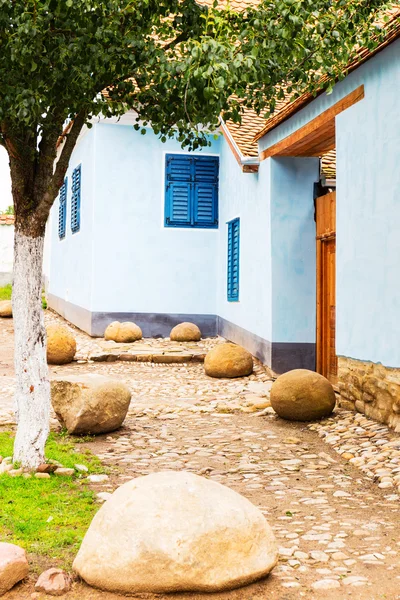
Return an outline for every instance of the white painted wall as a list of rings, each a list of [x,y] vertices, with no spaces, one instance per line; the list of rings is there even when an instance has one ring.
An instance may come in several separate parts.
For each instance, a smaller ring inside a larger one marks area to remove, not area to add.
[[[217,314],[227,320],[268,341],[272,341],[271,308],[271,246],[270,223],[270,164],[268,160],[262,163],[258,174],[243,173],[226,142],[224,141],[221,148],[220,171],[220,232],[218,250]],[[231,302],[227,301],[227,239],[228,227],[226,223],[237,217],[240,217],[240,241],[239,302]]]
[[[61,241],[58,236],[58,221],[59,201],[57,197],[51,211],[49,231],[51,248],[49,261],[45,260],[50,273],[48,287],[48,292],[66,301],[84,308],[90,309],[91,305],[92,273],[92,243],[93,221],[93,201],[95,194],[94,167],[94,150],[95,128],[92,128],[81,140],[73,152],[67,173],[68,184],[67,201],[67,217],[66,236]],[[72,234],[71,229],[71,178],[73,169],[80,164],[82,165],[81,198],[81,228],[79,232]]]
[[[180,144],[171,139],[163,145],[150,129],[144,137],[131,126],[100,123],[94,127],[96,140],[95,176],[95,196],[93,230],[93,284],[91,306],[92,311],[107,312],[199,313],[204,314],[216,314],[216,286],[218,229],[175,228],[164,226],[164,187],[165,153],[170,152],[182,152]],[[212,147],[203,150],[201,154],[219,154],[219,141],[213,141]]]

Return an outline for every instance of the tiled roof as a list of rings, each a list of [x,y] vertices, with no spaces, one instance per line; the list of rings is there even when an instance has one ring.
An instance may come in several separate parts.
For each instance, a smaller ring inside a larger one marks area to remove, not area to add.
[[[0,214],[0,225],[14,225],[15,219],[14,215],[4,214]]]
[[[324,154],[321,158],[321,173],[328,179],[336,179],[336,148]]]

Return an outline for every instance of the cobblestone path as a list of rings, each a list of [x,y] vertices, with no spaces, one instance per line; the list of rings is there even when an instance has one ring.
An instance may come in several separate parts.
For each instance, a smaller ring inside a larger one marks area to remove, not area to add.
[[[109,481],[96,486],[97,492],[111,492],[127,479],[161,470],[187,470],[227,485],[245,496],[261,509],[274,529],[280,548],[280,563],[268,579],[243,589],[215,595],[183,594],[165,597],[174,600],[270,600],[319,599],[400,600],[400,503],[397,489],[400,467],[400,436],[361,415],[338,410],[332,418],[313,425],[289,423],[277,418],[267,406],[271,383],[268,373],[258,364],[252,377],[236,380],[216,380],[206,377],[201,364],[165,365],[135,362],[91,363],[83,362],[51,369],[55,374],[95,372],[121,378],[132,390],[132,403],[124,428],[108,436],[101,436],[86,444],[111,469]],[[5,423],[11,420],[12,374],[4,361],[4,352],[0,358],[0,419]],[[106,600],[121,597],[92,590],[78,583],[65,599]],[[28,587],[8,595],[11,600],[30,598],[33,590]],[[10,329],[6,334],[0,320],[0,344],[10,336]],[[83,333],[86,345],[93,343]]]

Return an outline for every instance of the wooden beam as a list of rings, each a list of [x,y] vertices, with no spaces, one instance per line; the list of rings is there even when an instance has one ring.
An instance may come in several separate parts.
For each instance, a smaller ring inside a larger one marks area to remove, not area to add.
[[[362,85],[356,89],[305,125],[279,142],[262,151],[260,155],[260,160],[264,160],[273,156],[318,156],[334,148],[335,132],[335,117],[348,108],[364,98],[364,86]]]

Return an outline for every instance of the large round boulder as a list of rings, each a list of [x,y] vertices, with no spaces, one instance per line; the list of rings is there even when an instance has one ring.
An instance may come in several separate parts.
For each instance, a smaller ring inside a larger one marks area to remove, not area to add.
[[[246,376],[250,375],[253,370],[253,358],[250,353],[240,346],[230,343],[222,343],[214,347],[206,356],[204,361],[205,371],[207,375],[217,378],[232,378]]]
[[[0,541],[0,597],[8,591],[17,583],[28,576],[29,568],[25,550],[18,546]]]
[[[304,369],[297,369],[288,372],[280,376],[272,385],[270,399],[271,405],[277,414],[284,419],[298,421],[309,421],[316,420],[331,414],[335,406],[336,399],[332,385],[326,378],[315,372]]]
[[[69,363],[73,361],[76,351],[76,341],[70,330],[65,326],[54,324],[46,327],[47,335],[47,360],[48,364],[61,365]]]
[[[0,317],[7,318],[11,318],[12,316],[12,305],[11,300],[3,300],[5,301],[0,301]]]
[[[111,592],[127,593],[212,592],[232,589],[252,582],[268,574],[277,562],[277,547],[273,532],[259,509],[242,496],[220,484],[187,472],[169,472],[156,473],[131,480],[116,490],[95,516],[85,536],[72,568],[90,585]]]
[[[198,326],[192,323],[188,322],[184,322],[177,325],[171,330],[170,337],[170,341],[183,342],[195,342],[200,341],[201,337],[201,332]]]
[[[117,321],[110,324],[106,329],[104,334],[105,340],[109,340],[114,341],[120,343],[130,343],[142,339],[142,331],[140,327],[134,323],[130,322],[125,322],[121,323]]]
[[[70,434],[82,435],[107,433],[116,430],[122,425],[128,410],[131,398],[131,394],[127,386],[119,381],[95,374],[87,374],[79,376],[73,375],[51,380],[51,400],[56,415],[62,426],[66,428]]]

